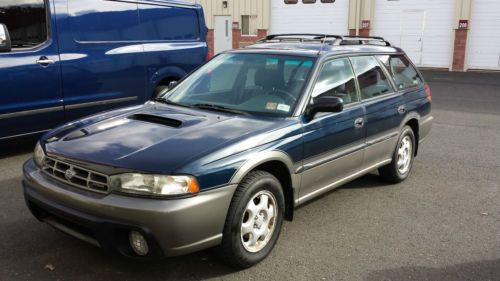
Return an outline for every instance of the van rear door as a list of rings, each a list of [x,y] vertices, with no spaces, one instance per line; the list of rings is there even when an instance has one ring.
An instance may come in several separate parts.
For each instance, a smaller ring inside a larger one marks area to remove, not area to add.
[[[12,48],[10,52],[0,53],[0,139],[48,130],[58,125],[64,121],[64,115],[62,98],[60,64],[57,45],[57,34],[54,30],[53,10],[49,0],[25,0],[23,1],[0,1],[0,22],[6,25],[9,31],[12,42]]]
[[[144,48],[139,40],[139,20],[136,1],[79,0],[65,2],[68,7],[58,6],[66,16],[61,16],[58,20],[58,28],[61,38],[60,43],[63,79],[63,88],[67,121],[119,106],[124,106],[142,102],[146,99],[145,88],[146,81],[144,62],[140,59]]]

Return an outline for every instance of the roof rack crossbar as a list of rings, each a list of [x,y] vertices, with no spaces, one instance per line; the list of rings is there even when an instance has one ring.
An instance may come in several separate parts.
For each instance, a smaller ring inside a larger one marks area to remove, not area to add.
[[[289,42],[298,41],[302,43],[305,42],[316,42],[325,44],[338,45],[342,45],[342,42],[354,42],[358,41],[360,45],[370,45],[370,42],[377,42],[384,43],[386,47],[392,45],[382,37],[370,36],[348,35],[345,36],[328,34],[299,33],[286,33],[284,34],[272,34],[265,37],[256,42],[262,43],[270,41],[285,42]]]

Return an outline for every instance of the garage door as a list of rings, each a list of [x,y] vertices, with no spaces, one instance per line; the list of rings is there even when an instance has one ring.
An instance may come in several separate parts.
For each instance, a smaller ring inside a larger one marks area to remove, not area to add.
[[[485,69],[500,70],[500,1],[496,0],[474,0],[472,3],[472,11],[469,34],[468,41],[468,69]]]
[[[302,0],[298,0],[296,4],[285,4],[285,0],[272,0],[271,15],[271,33],[307,33],[344,34],[348,34],[348,0],[338,0],[333,3],[324,3],[320,0],[318,0],[311,4],[304,4]]]
[[[399,46],[405,50],[415,64],[426,67],[449,67],[452,57],[454,34],[455,0],[375,0],[375,7],[374,18],[372,26],[374,36],[383,36],[394,45]]]

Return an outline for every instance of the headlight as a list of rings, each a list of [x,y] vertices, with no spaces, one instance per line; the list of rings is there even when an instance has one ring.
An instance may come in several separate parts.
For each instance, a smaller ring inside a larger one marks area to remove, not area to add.
[[[36,164],[40,167],[43,165],[43,161],[45,157],[45,154],[39,142],[38,142],[35,147],[34,154],[34,160]]]
[[[199,193],[199,185],[195,178],[191,176],[176,176],[154,175],[130,173],[111,176],[110,179],[110,184],[113,189],[117,191],[141,195],[158,196],[182,195]]]

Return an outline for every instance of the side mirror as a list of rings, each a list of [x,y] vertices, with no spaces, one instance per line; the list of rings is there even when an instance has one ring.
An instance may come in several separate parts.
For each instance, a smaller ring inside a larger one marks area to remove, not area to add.
[[[11,41],[9,33],[7,28],[5,24],[1,24],[0,22],[0,53],[5,52],[10,52],[11,50]]]
[[[341,98],[332,96],[324,96],[320,97],[314,98],[307,108],[305,114],[308,120],[312,120],[317,113],[324,112],[341,112],[343,109],[343,101]]]

